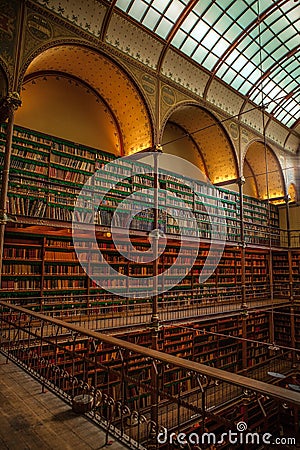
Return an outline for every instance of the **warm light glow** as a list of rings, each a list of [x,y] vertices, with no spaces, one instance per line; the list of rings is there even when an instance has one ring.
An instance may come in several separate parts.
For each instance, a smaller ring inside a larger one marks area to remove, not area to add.
[[[297,194],[295,185],[292,183],[291,183],[288,189],[288,194],[291,202],[296,202],[297,200]]]

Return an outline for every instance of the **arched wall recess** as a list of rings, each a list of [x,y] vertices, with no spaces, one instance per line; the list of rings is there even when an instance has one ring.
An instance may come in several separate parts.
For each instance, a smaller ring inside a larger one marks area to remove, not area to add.
[[[119,155],[122,147],[120,133],[115,119],[109,108],[92,88],[79,80],[66,74],[54,72],[45,72],[41,74],[34,74],[25,80],[21,91],[22,107],[16,112],[16,123],[22,126],[37,130],[45,133],[63,138]]]
[[[256,181],[255,175],[250,165],[247,160],[245,160],[244,165],[243,176],[245,177],[246,181],[246,182],[244,186],[244,194],[253,197],[257,198],[258,196],[258,189]]]
[[[29,63],[25,75],[27,77],[37,73],[52,71],[58,71],[79,79],[91,87],[103,99],[110,109],[117,121],[123,141],[123,153],[129,154],[151,146],[153,141],[153,129],[149,113],[144,100],[137,86],[125,71],[116,63],[94,49],[81,45],[62,43],[46,49],[36,54],[35,58]]]
[[[284,197],[286,190],[282,168],[276,155],[270,147],[265,147],[264,143],[257,141],[253,141],[248,147],[244,160],[243,173],[245,174],[244,170],[247,165],[250,167],[257,187],[257,197],[261,199]],[[249,189],[249,180],[246,176],[245,190]]]
[[[185,159],[193,164],[198,168],[207,176],[207,172],[204,160],[199,147],[192,136],[188,136],[188,131],[177,124],[170,121],[165,125],[164,133],[162,139],[162,145],[164,153],[171,154]],[[163,145],[168,142],[173,142],[169,145]],[[188,176],[189,174],[185,174]]]
[[[190,135],[198,149],[207,175],[212,183],[219,183],[237,178],[239,172],[237,155],[227,132],[216,117],[209,111],[196,104],[187,103],[175,106],[164,120],[164,126],[162,130],[162,140],[164,135],[168,122],[175,124]],[[185,153],[184,139],[180,139],[176,144],[177,150],[177,154],[188,160]],[[165,141],[163,149],[166,153],[172,153],[171,147],[175,145],[174,143]],[[180,144],[183,146],[181,156],[178,150]]]

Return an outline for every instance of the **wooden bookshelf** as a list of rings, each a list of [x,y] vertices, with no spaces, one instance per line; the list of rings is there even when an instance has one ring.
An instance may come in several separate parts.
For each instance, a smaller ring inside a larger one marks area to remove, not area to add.
[[[293,290],[293,294],[295,298],[295,299],[299,300],[300,298],[300,251],[293,251],[291,252],[292,260],[292,270]]]
[[[14,130],[8,201],[8,213],[21,218],[26,217],[60,221],[66,223],[72,221],[74,206],[82,185],[99,169],[103,168],[107,162],[113,163],[115,156],[105,152],[31,130],[16,126]],[[175,174],[162,169],[159,174],[160,195],[160,203],[167,206],[165,211],[159,211],[159,227],[168,234],[178,234],[180,224],[186,235],[195,235],[195,230],[190,224],[189,213],[193,213],[198,225],[200,238],[211,238],[211,217],[215,225],[219,223],[220,238],[225,238],[230,241],[239,242],[240,229],[239,224],[240,216],[239,197],[237,193],[221,188],[216,188],[199,181]],[[153,226],[153,198],[148,194],[141,192],[141,187],[153,187],[153,172],[144,164],[134,162],[142,167],[144,172],[138,175],[134,175],[134,166],[129,160],[128,163],[116,164],[113,173],[102,173],[100,178],[96,175],[90,195],[85,202],[96,201],[108,186],[115,185],[104,198],[96,216],[97,225],[109,226],[115,209],[125,197],[134,192],[135,200],[127,208],[137,207],[137,213],[130,224],[133,230],[150,231]],[[244,196],[246,242],[268,246],[270,233],[272,244],[279,244],[279,224],[277,207],[272,204],[268,205],[256,199]],[[2,124],[0,130],[0,167],[3,163],[3,156],[6,124]],[[75,219],[91,219],[90,209],[83,205]],[[123,205],[117,217],[117,226],[124,227],[127,210]],[[222,221],[226,220],[227,230],[222,227]],[[146,209],[138,211],[142,204]]]
[[[28,306],[31,304],[29,298],[42,297],[45,310],[53,306],[62,308],[64,304],[95,305],[103,300],[104,290],[88,277],[79,262],[70,235],[61,233],[56,236],[53,227],[38,227],[35,234],[26,232],[26,228],[12,228],[5,235],[2,291],[4,297],[28,297]],[[241,253],[239,248],[234,246],[226,246],[220,261],[216,259],[219,255],[212,252],[210,260],[205,269],[212,273],[204,283],[199,284],[199,277],[203,270],[209,250],[208,244],[201,243],[195,262],[190,270],[186,269],[194,250],[191,243],[181,244],[176,240],[168,238],[166,248],[159,259],[159,273],[163,273],[173,265],[177,258],[180,249],[183,256],[174,276],[180,275],[184,278],[169,291],[168,287],[173,283],[173,276],[165,276],[163,288],[166,292],[160,296],[160,302],[170,306],[174,300],[182,307],[211,301],[213,303],[231,301],[239,302],[241,298]],[[97,248],[92,248],[87,238],[82,238],[80,248],[81,257],[89,263],[89,273],[99,270],[97,261],[98,246],[106,262],[121,274],[133,277],[138,284],[140,279],[146,279],[153,274],[153,263],[140,263],[139,258],[134,262],[119,253],[111,238],[106,238],[99,232]],[[246,282],[247,294],[252,298],[268,298],[270,290],[268,271],[268,250],[246,248]],[[120,294],[128,289],[124,280],[120,282],[110,275],[103,263],[102,274]],[[145,237],[133,236],[131,242],[138,251],[148,250],[150,243]],[[128,251],[129,257],[137,257],[133,253]],[[286,291],[282,291],[282,295],[286,295]],[[125,242],[123,250],[127,249]],[[32,306],[37,306],[33,301]]]
[[[274,296],[278,298],[288,298],[289,294],[290,271],[289,266],[288,251],[285,250],[281,251],[272,251],[272,264],[273,272],[274,292]]]

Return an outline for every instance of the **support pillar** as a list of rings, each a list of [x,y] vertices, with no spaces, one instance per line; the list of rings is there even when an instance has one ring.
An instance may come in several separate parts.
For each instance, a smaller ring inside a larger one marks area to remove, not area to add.
[[[2,174],[1,190],[0,201],[0,287],[1,289],[2,273],[3,254],[4,242],[4,236],[6,224],[10,221],[10,219],[7,214],[7,205],[9,178],[10,165],[11,161],[12,147],[12,143],[14,123],[15,113],[19,106],[21,106],[21,102],[19,94],[16,92],[10,92],[7,96],[2,102],[0,108],[6,112],[7,117],[6,140],[5,145],[4,162]]]
[[[242,368],[245,374],[247,368],[247,320],[248,314],[246,298],[247,297],[246,290],[246,245],[245,240],[244,217],[243,192],[243,186],[245,183],[245,179],[242,175],[237,181],[239,189],[240,207],[240,237],[241,259],[241,314],[242,326],[241,324],[242,332]]]

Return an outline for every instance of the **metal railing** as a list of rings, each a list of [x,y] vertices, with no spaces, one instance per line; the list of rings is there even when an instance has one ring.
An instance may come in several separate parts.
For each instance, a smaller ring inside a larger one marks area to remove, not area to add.
[[[245,409],[245,398],[251,398],[251,404],[259,404],[258,399],[265,398],[265,409],[277,407],[284,403],[291,408],[300,406],[300,394],[264,382],[156,351],[97,332],[92,331],[1,301],[0,305],[1,351],[9,358],[16,362],[38,380],[41,384],[54,390],[75,408],[81,407],[94,420],[106,429],[107,437],[111,433],[131,448],[175,448],[171,446],[161,446],[157,440],[158,433],[184,432],[189,433],[193,424],[198,426],[197,430],[199,434],[212,423],[216,423],[219,431],[232,428],[238,418],[243,418],[241,411]],[[238,415],[232,418],[232,404],[243,405]],[[257,377],[265,378],[269,369],[267,363]],[[286,359],[282,353],[278,359]],[[285,362],[287,371],[289,365]],[[261,411],[262,422],[264,417]]]
[[[6,299],[7,302],[28,308],[46,315],[95,330],[106,330],[146,326],[151,322],[152,310],[151,299],[141,300],[117,298],[109,294],[104,293],[100,295],[80,296],[72,296],[68,299],[55,297],[14,298]],[[204,293],[200,290],[192,291],[186,290],[167,293],[160,297],[158,303],[159,318],[161,323],[178,322],[233,313],[238,314],[241,309],[241,300],[240,287],[228,287],[226,291],[222,289],[212,288]],[[271,306],[269,285],[255,285],[255,289],[250,285],[246,286],[248,310]],[[272,303],[275,307],[288,303],[290,285],[284,286],[280,285],[274,285],[274,293],[278,294]]]

